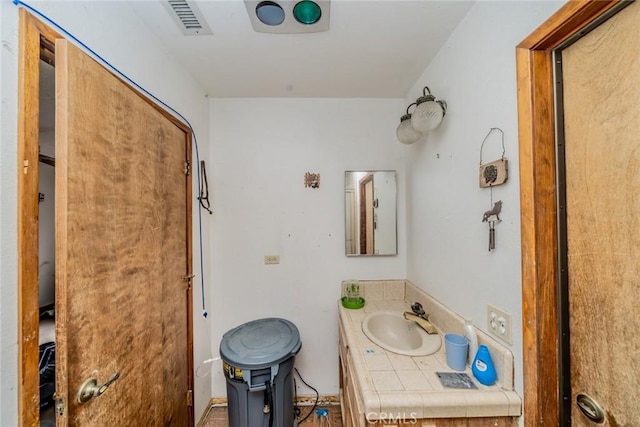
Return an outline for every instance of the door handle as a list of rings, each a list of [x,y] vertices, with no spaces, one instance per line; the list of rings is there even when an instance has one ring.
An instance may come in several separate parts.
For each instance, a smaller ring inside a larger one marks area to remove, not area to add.
[[[588,395],[583,393],[579,393],[576,397],[576,403],[578,407],[585,416],[594,423],[601,424],[605,421],[605,416],[604,412],[598,402]]]
[[[106,391],[109,386],[119,378],[120,374],[119,372],[115,372],[107,381],[102,384],[98,384],[97,378],[92,377],[88,379],[82,384],[78,393],[77,399],[78,403],[83,404],[87,402],[93,398],[102,395]]]

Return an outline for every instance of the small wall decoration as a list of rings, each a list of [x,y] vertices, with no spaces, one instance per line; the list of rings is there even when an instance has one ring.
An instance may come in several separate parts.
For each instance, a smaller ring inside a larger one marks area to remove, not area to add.
[[[502,205],[502,201],[500,200],[496,202],[495,202],[492,209],[484,212],[482,223],[483,222],[496,221],[500,221],[500,219],[499,215],[501,211]]]
[[[320,174],[318,173],[314,173],[306,172],[304,176],[304,182],[305,188],[319,188],[320,184]]]
[[[499,128],[491,128],[489,132],[485,137],[482,143],[480,153],[480,163],[479,184],[481,188],[491,187],[503,184],[508,180],[508,161],[505,156],[504,135],[503,131]],[[493,131],[499,131],[502,135],[502,156],[500,159],[487,163],[483,164],[482,153],[485,142]]]
[[[501,211],[502,205],[502,201],[500,200],[495,202],[492,209],[484,212],[482,222],[489,222],[489,251],[494,250],[496,241],[495,234],[495,222],[501,221],[499,215]]]
[[[489,241],[488,250],[492,252],[496,247],[495,223],[501,221],[500,214],[502,207],[502,201],[493,202],[493,187],[499,185],[503,184],[507,181],[508,175],[508,162],[505,156],[504,133],[500,128],[491,128],[481,144],[480,155],[480,169],[479,180],[480,188],[485,188],[489,187],[491,191],[491,209],[484,212],[482,222],[487,222],[489,225]],[[502,157],[497,160],[483,164],[482,154],[484,145],[488,138],[494,131],[499,131],[502,136]]]

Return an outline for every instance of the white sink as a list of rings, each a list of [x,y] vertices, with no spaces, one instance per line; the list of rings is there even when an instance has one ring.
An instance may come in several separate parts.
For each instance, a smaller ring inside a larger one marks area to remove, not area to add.
[[[439,350],[442,344],[442,337],[438,334],[429,334],[416,324],[416,322],[404,319],[402,312],[386,311],[377,311],[366,316],[362,324],[362,328],[365,335],[374,343],[387,350],[398,354],[410,356],[424,356],[432,354]]]

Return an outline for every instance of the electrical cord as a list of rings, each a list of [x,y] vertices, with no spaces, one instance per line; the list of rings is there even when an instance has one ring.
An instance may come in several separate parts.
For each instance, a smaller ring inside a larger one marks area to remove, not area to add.
[[[329,410],[322,408],[320,408],[315,410],[315,412],[319,421],[319,426],[321,427],[325,426],[327,427],[331,427],[331,422],[329,418],[328,411]]]
[[[316,398],[313,405],[311,410],[310,411],[303,419],[298,422],[298,424],[301,424],[309,418],[314,412],[317,406],[319,399],[319,392],[313,387],[306,382],[302,377],[297,368],[294,367],[293,369],[300,379],[306,386],[314,391],[316,395]],[[297,388],[295,382],[295,376],[294,379],[294,390]],[[300,411],[297,407],[297,415],[299,416],[300,415]]]
[[[12,0],[14,5],[18,6],[22,6],[43,19],[52,25],[69,38],[79,45],[105,66],[150,98],[163,107],[178,116],[188,127],[193,135],[194,149],[196,155],[197,175],[197,181],[198,189],[201,195],[202,190],[199,153],[198,145],[195,130],[191,124],[182,114],[150,92],[121,71],[84,43],[48,16],[21,0]],[[202,315],[205,319],[208,315],[206,308],[204,286],[204,271],[203,248],[202,215],[202,205],[198,210],[199,243],[200,257],[200,267],[202,302]]]
[[[273,417],[274,413],[273,406],[273,396],[270,382],[266,382],[265,384],[266,388],[265,394],[266,393],[265,399],[267,402],[269,409],[269,413],[268,411],[269,418],[268,425],[269,427],[273,427]]]

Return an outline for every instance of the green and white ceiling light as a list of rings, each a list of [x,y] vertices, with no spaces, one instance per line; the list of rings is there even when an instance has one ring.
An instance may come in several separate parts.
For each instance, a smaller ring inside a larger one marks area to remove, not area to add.
[[[431,93],[428,87],[423,88],[423,95],[416,100],[416,102],[409,105],[405,114],[401,117],[399,126],[397,127],[396,134],[399,141],[404,144],[411,144],[417,141],[424,133],[432,131],[438,127],[446,113],[447,105],[445,101],[436,99]],[[410,112],[411,106],[416,107]]]
[[[308,33],[325,31],[329,30],[330,0],[243,0],[253,27],[256,32],[289,34],[300,33]]]

